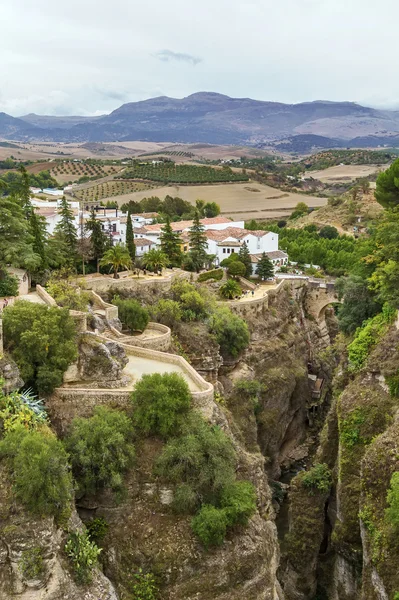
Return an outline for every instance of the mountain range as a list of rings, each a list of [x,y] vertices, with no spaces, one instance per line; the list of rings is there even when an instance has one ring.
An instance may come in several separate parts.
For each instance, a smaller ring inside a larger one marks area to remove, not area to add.
[[[368,146],[375,147],[380,145],[399,146],[399,111],[374,109],[350,102],[315,101],[295,104],[261,101],[245,98],[233,98],[216,93],[199,92],[182,99],[171,98],[164,96],[138,102],[126,103],[109,114],[95,117],[72,116],[60,117],[30,114],[17,118],[0,112],[0,138],[19,141],[85,142],[130,141],[138,140],[160,142],[228,144],[249,145],[258,147],[274,145],[282,150],[286,149],[307,151],[307,146],[316,147]]]

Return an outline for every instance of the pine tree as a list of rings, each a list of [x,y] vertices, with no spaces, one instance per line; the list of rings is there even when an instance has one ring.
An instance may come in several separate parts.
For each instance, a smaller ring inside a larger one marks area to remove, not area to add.
[[[246,243],[247,242],[244,242],[240,249],[239,254],[239,259],[245,266],[246,267],[246,271],[245,276],[249,278],[252,274],[252,264],[250,255],[248,247]]]
[[[265,280],[274,277],[274,268],[272,263],[266,253],[264,252],[261,257],[257,265],[256,272],[261,280]]]
[[[21,175],[21,179],[16,192],[21,202],[21,204],[27,218],[29,218],[32,211],[31,197],[30,188],[30,182],[29,175],[26,169],[23,165],[20,165],[19,170]]]
[[[128,250],[132,263],[133,264],[134,264],[136,255],[136,249],[134,241],[134,236],[130,210],[129,209],[127,218],[126,241],[126,246]]]
[[[19,200],[20,199],[11,195],[0,197],[0,269],[10,264],[17,267],[25,267],[34,270],[40,265],[41,259],[33,250],[33,238],[29,229],[29,225],[25,218],[24,212]]]
[[[202,268],[206,259],[208,246],[207,239],[204,233],[205,229],[200,220],[199,212],[197,210],[193,220],[193,224],[189,231],[189,241],[190,247],[189,256],[194,267],[197,272]]]
[[[181,247],[182,241],[178,233],[175,233],[172,228],[169,215],[168,217],[167,215],[165,225],[161,229],[161,234],[160,238],[161,246],[161,250],[168,258],[168,266],[178,266],[181,264],[182,254]]]
[[[40,256],[41,260],[41,264],[39,268],[40,272],[41,271],[49,267],[48,262],[46,248],[47,241],[48,235],[47,236],[46,222],[45,218],[33,212],[32,212],[29,219],[30,223],[30,230],[33,237],[33,249],[36,254]]]
[[[69,252],[76,256],[77,244],[77,232],[74,220],[73,212],[69,206],[67,199],[63,196],[59,206],[58,213],[61,218],[60,222],[56,225],[56,234],[64,240]]]

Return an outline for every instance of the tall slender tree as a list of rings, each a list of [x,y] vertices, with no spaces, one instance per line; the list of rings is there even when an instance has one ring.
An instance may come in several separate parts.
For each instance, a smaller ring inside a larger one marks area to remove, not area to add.
[[[101,221],[96,218],[96,213],[93,207],[90,212],[90,216],[86,223],[86,229],[90,234],[90,239],[93,257],[97,263],[97,271],[99,266],[99,261],[104,254],[107,244],[107,239],[105,234],[102,228]]]
[[[265,280],[274,277],[274,269],[273,265],[271,261],[265,252],[264,252],[261,257],[257,265],[256,272],[261,280]]]
[[[161,229],[160,242],[161,251],[167,256],[168,260],[168,266],[180,266],[182,257],[182,252],[181,247],[183,242],[181,238],[178,233],[174,232],[172,228],[169,215],[167,217],[164,225]]]
[[[205,228],[200,221],[200,216],[198,210],[197,210],[194,217],[192,226],[189,231],[189,243],[190,245],[189,256],[194,267],[197,272],[202,268],[206,260],[208,243],[205,234]]]
[[[245,276],[249,278],[252,274],[252,264],[250,255],[248,247],[245,241],[244,242],[240,249],[239,254],[239,258],[240,262],[244,264],[246,269]]]
[[[21,176],[20,182],[17,187],[16,193],[20,200],[23,210],[28,220],[32,212],[31,196],[30,187],[30,180],[29,175],[26,169],[23,165],[20,165],[19,169]]]
[[[36,254],[40,256],[41,260],[40,266],[38,270],[43,271],[48,267],[48,262],[47,249],[46,247],[48,238],[45,218],[39,215],[32,211],[30,215],[29,221],[30,225],[30,230],[33,237],[33,249]]]
[[[127,217],[126,241],[126,246],[130,256],[132,263],[133,264],[134,264],[136,255],[136,249],[134,241],[134,235],[130,209],[129,209]]]
[[[56,225],[56,234],[63,239],[71,255],[75,257],[77,250],[77,231],[73,212],[68,203],[68,202],[64,195],[61,200],[58,212],[61,218],[60,222]]]

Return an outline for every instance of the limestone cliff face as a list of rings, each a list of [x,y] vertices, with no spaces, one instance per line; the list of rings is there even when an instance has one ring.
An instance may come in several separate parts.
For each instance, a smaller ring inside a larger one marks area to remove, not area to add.
[[[52,518],[41,518],[30,515],[13,499],[11,485],[5,467],[1,464],[0,469],[0,600],[82,600],[83,596],[87,600],[118,600],[114,587],[101,571],[96,570],[92,583],[83,590],[75,583],[66,557],[62,550],[66,541],[64,532],[56,526]],[[25,572],[23,566],[27,556],[33,552],[40,552],[40,567],[34,575]],[[82,528],[82,523],[75,512],[70,519],[69,527],[76,531]]]
[[[4,381],[2,388],[4,394],[8,394],[13,391],[15,391],[22,387],[24,383],[20,375],[18,367],[15,363],[11,358],[3,355],[0,359],[0,378]]]

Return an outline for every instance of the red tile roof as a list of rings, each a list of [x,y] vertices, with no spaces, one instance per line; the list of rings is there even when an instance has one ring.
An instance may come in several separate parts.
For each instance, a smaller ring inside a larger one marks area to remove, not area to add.
[[[154,244],[155,243],[145,238],[134,238],[134,244],[137,246],[150,246]]]

